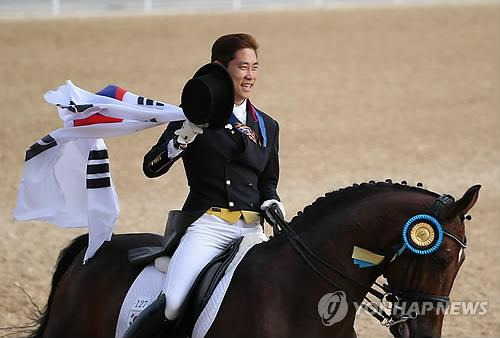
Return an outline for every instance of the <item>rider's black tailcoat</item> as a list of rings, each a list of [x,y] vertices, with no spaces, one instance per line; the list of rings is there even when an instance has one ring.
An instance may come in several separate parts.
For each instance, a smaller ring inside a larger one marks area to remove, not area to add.
[[[247,125],[255,131],[262,143],[263,139],[256,114],[261,115],[268,143],[265,147],[257,144],[234,128],[206,129],[178,156],[170,161],[167,155],[167,143],[176,136],[173,132],[182,126],[182,121],[170,123],[158,141],[144,157],[143,170],[147,177],[157,177],[167,172],[175,161],[180,157],[183,161],[190,191],[183,207],[185,211],[206,210],[211,207],[220,207],[235,210],[247,210],[260,211],[260,206],[263,201],[270,199],[279,199],[276,191],[279,175],[279,161],[278,157],[279,141],[279,127],[278,122],[249,104],[247,108]]]

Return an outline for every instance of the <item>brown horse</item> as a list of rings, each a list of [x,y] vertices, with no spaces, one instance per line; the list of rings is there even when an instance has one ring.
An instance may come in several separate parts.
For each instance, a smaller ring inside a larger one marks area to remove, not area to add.
[[[206,336],[217,337],[302,337],[355,336],[354,323],[357,307],[369,293],[391,304],[393,309],[378,308],[373,315],[392,330],[393,335],[417,337],[440,336],[444,312],[437,311],[438,305],[445,304],[458,271],[464,260],[465,236],[464,218],[477,200],[480,186],[473,186],[457,201],[448,196],[443,197],[423,189],[386,181],[365,183],[326,194],[293,218],[287,231],[251,249],[238,267],[218,313]],[[133,247],[161,245],[162,237],[152,234],[114,235],[86,265],[81,264],[87,240],[86,236],[79,237],[61,252],[53,278],[47,306],[32,337],[113,337],[122,301],[140,269],[128,264],[127,251]],[[432,303],[435,309],[422,313],[411,312],[395,313],[403,307],[404,301],[419,304]],[[372,257],[379,257],[381,261],[356,265],[353,257],[354,247],[361,248]],[[379,292],[371,286],[382,273],[388,281]]]

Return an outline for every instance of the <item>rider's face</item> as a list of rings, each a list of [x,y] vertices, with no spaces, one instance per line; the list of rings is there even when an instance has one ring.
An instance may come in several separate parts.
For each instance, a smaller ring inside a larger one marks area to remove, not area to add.
[[[227,68],[232,78],[234,86],[235,93],[234,104],[241,104],[243,100],[249,98],[256,81],[258,68],[258,63],[256,54],[254,50],[250,48],[244,48],[237,51],[234,58],[229,62]]]

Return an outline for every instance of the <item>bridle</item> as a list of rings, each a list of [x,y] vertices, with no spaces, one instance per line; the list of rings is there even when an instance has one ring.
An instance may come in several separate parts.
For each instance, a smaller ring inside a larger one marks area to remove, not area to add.
[[[275,235],[285,232],[287,235],[290,243],[311,269],[323,279],[336,288],[346,290],[346,288],[339,287],[338,282],[335,282],[317,267],[321,266],[340,275],[350,283],[379,299],[380,301],[391,305],[391,310],[389,314],[377,304],[365,296],[364,299],[368,302],[360,305],[365,309],[373,316],[384,326],[389,327],[404,322],[409,319],[414,319],[420,314],[417,312],[405,313],[401,311],[403,303],[412,301],[421,302],[429,302],[433,304],[444,304],[446,308],[450,301],[449,296],[433,295],[413,291],[393,289],[389,284],[380,285],[378,282],[373,283],[383,291],[376,290],[373,286],[368,286],[361,284],[356,280],[340,271],[315,253],[304,243],[300,237],[281,216],[277,204],[273,204],[265,211],[273,227],[273,231]],[[442,211],[447,205],[454,202],[453,196],[448,195],[442,195],[436,199],[430,213],[436,218],[440,219]],[[400,248],[385,257],[380,267],[382,271],[399,256],[400,256],[405,249],[404,243]],[[467,247],[466,240],[462,240],[456,235],[444,230],[442,234],[454,240],[463,250]],[[354,297],[346,292],[346,296],[355,301]]]
[[[374,283],[386,291],[385,298],[391,305],[391,316],[385,319],[384,325],[389,327],[400,323],[410,319],[415,319],[419,314],[418,312],[404,313],[403,304],[409,302],[427,302],[434,305],[439,304],[443,304],[445,309],[448,306],[450,301],[449,296],[433,295],[416,291],[406,290],[398,290],[388,285],[388,284],[381,286],[377,283]],[[431,214],[437,219],[442,219],[442,212],[446,206],[454,202],[454,198],[449,195],[442,195],[437,198],[431,210]],[[443,229],[443,235],[448,237],[457,243],[461,249],[465,249],[467,246],[466,239],[463,241],[457,236]],[[417,277],[421,266],[421,265],[417,265],[417,270],[415,274]],[[400,255],[404,247],[399,249],[396,257]],[[407,265],[407,269],[409,269],[409,265]]]

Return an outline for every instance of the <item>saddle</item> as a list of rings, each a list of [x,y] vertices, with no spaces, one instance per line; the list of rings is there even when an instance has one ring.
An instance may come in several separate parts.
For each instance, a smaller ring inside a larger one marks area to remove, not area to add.
[[[172,337],[186,337],[190,335],[197,319],[210,298],[214,290],[224,275],[228,267],[239,250],[240,244],[243,238],[239,238],[204,267],[196,279],[191,289],[188,294],[173,328],[169,331],[168,335]],[[142,247],[131,249],[128,253],[129,261],[134,265],[145,267],[157,258],[161,256],[171,256],[177,247],[183,234],[186,230],[196,219],[200,217],[202,212],[189,212],[174,210],[169,212],[164,238],[163,246],[156,246]]]
[[[209,300],[218,284],[224,275],[228,267],[238,252],[241,243],[244,238],[238,238],[232,244],[205,266],[196,279],[186,298],[186,301],[180,309],[179,316],[169,336],[174,337],[186,337],[190,336],[196,321]]]
[[[171,256],[177,247],[183,235],[188,227],[204,213],[204,211],[191,211],[171,210],[169,213],[164,234],[164,238],[162,246],[149,246],[130,249],[128,252],[128,259],[131,264],[144,267],[151,263],[157,258],[161,256]]]

